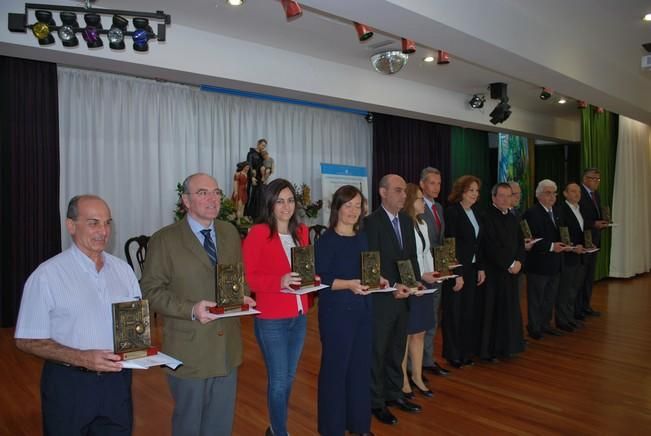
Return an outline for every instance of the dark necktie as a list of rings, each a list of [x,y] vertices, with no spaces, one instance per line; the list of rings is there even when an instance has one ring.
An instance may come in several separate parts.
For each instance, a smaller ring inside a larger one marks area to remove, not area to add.
[[[556,222],[554,217],[553,210],[548,210],[548,214],[554,225],[556,228]]]
[[[590,197],[597,213],[597,217],[600,218],[601,212],[596,200],[596,197],[593,191],[590,191],[589,194]]]
[[[211,237],[211,229],[205,229],[200,231],[204,237],[204,241],[203,246],[209,257],[213,265],[216,264],[216,248],[214,243]]]
[[[400,224],[398,218],[399,217],[394,217],[392,221],[393,227],[401,249],[403,248],[403,243],[400,230]]]
[[[433,203],[431,208],[434,216],[438,232],[440,235],[442,225],[441,222],[440,217],[438,213],[437,209],[434,203]]]

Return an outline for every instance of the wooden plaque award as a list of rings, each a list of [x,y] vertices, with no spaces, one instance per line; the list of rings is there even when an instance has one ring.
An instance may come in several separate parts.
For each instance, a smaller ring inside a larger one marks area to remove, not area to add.
[[[530,228],[527,221],[523,219],[520,222],[521,229],[525,240],[529,239],[533,239],[533,236]]]
[[[361,254],[361,284],[369,287],[369,290],[381,289],[380,280],[381,275],[380,268],[380,251],[363,251]]]
[[[435,271],[438,272],[441,277],[445,277],[451,275],[450,266],[452,263],[449,258],[449,251],[448,247],[442,246],[437,246],[433,248],[433,255],[435,263]]]
[[[569,228],[565,226],[559,226],[559,231],[561,242],[562,243],[568,246],[572,246],[571,238],[570,240]]]
[[[245,311],[249,310],[249,305],[243,303],[245,286],[244,281],[243,266],[241,262],[234,264],[217,264],[215,282],[215,296],[216,306],[209,308],[209,311],[214,314],[223,314],[228,312]]]
[[[412,264],[410,260],[399,260],[397,262],[400,278],[401,283],[409,288],[413,291],[420,290],[424,289],[422,285],[415,279],[415,275]]]
[[[597,248],[594,244],[592,238],[592,232],[590,229],[586,229],[585,231],[584,229],[584,248],[587,249],[593,249]]]
[[[113,331],[114,353],[119,355],[124,360],[134,359],[157,354],[158,350],[151,346],[150,319],[148,300],[135,300],[133,301],[121,302],[112,304]]]
[[[608,206],[601,206],[601,219],[607,221],[609,224],[612,223],[612,219],[610,207]]]
[[[291,247],[292,268],[292,272],[298,273],[301,280],[301,285],[289,285],[292,289],[297,290],[303,288],[316,286],[320,286],[320,280],[315,273],[314,248],[311,244],[307,246],[297,247]]]

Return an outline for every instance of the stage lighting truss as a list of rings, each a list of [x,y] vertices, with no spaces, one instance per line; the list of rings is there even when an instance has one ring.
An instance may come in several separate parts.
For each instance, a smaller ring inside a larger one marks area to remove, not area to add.
[[[8,27],[11,32],[25,32],[29,29],[38,41],[39,45],[50,45],[55,43],[54,33],[58,36],[63,46],[68,47],[74,47],[79,45],[78,33],[90,48],[98,48],[104,45],[101,36],[105,36],[109,42],[109,47],[114,50],[125,50],[125,38],[130,37],[133,42],[133,50],[141,52],[148,51],[150,40],[166,41],[166,26],[171,24],[171,16],[159,10],[154,13],[133,11],[91,8],[87,1],[87,7],[77,7],[71,6],[25,3],[25,13],[8,13]],[[29,24],[29,10],[34,10],[35,23]],[[103,17],[112,23],[108,29],[104,28],[102,24]],[[157,21],[157,32],[154,31],[149,22],[150,19]],[[52,12],[59,12],[60,25],[55,21],[56,17]],[[129,21],[126,17],[132,18],[132,30],[129,29]],[[79,27],[80,19],[84,21],[85,27]]]

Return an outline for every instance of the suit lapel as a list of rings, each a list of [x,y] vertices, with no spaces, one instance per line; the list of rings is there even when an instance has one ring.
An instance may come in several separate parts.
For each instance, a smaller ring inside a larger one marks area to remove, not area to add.
[[[200,261],[206,266],[210,268],[214,268],[211,261],[203,247],[199,242],[197,238],[193,233],[187,220],[185,218],[181,225],[181,233],[183,246],[188,250]],[[220,250],[218,248],[217,253],[219,259]],[[218,240],[218,246],[219,248],[219,238]]]
[[[382,206],[381,206],[378,212],[382,214],[381,220],[384,224],[385,228],[385,231],[389,232],[393,236],[392,239],[396,252],[401,252],[400,244],[392,223],[388,215]],[[403,245],[404,243],[404,234],[403,236]]]

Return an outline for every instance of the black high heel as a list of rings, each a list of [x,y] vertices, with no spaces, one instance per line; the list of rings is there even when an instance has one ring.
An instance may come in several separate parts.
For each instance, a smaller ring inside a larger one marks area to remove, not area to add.
[[[410,383],[412,387],[412,389],[415,388],[419,393],[425,397],[429,398],[433,397],[434,393],[429,388],[425,390],[421,389],[414,381],[410,379]]]

